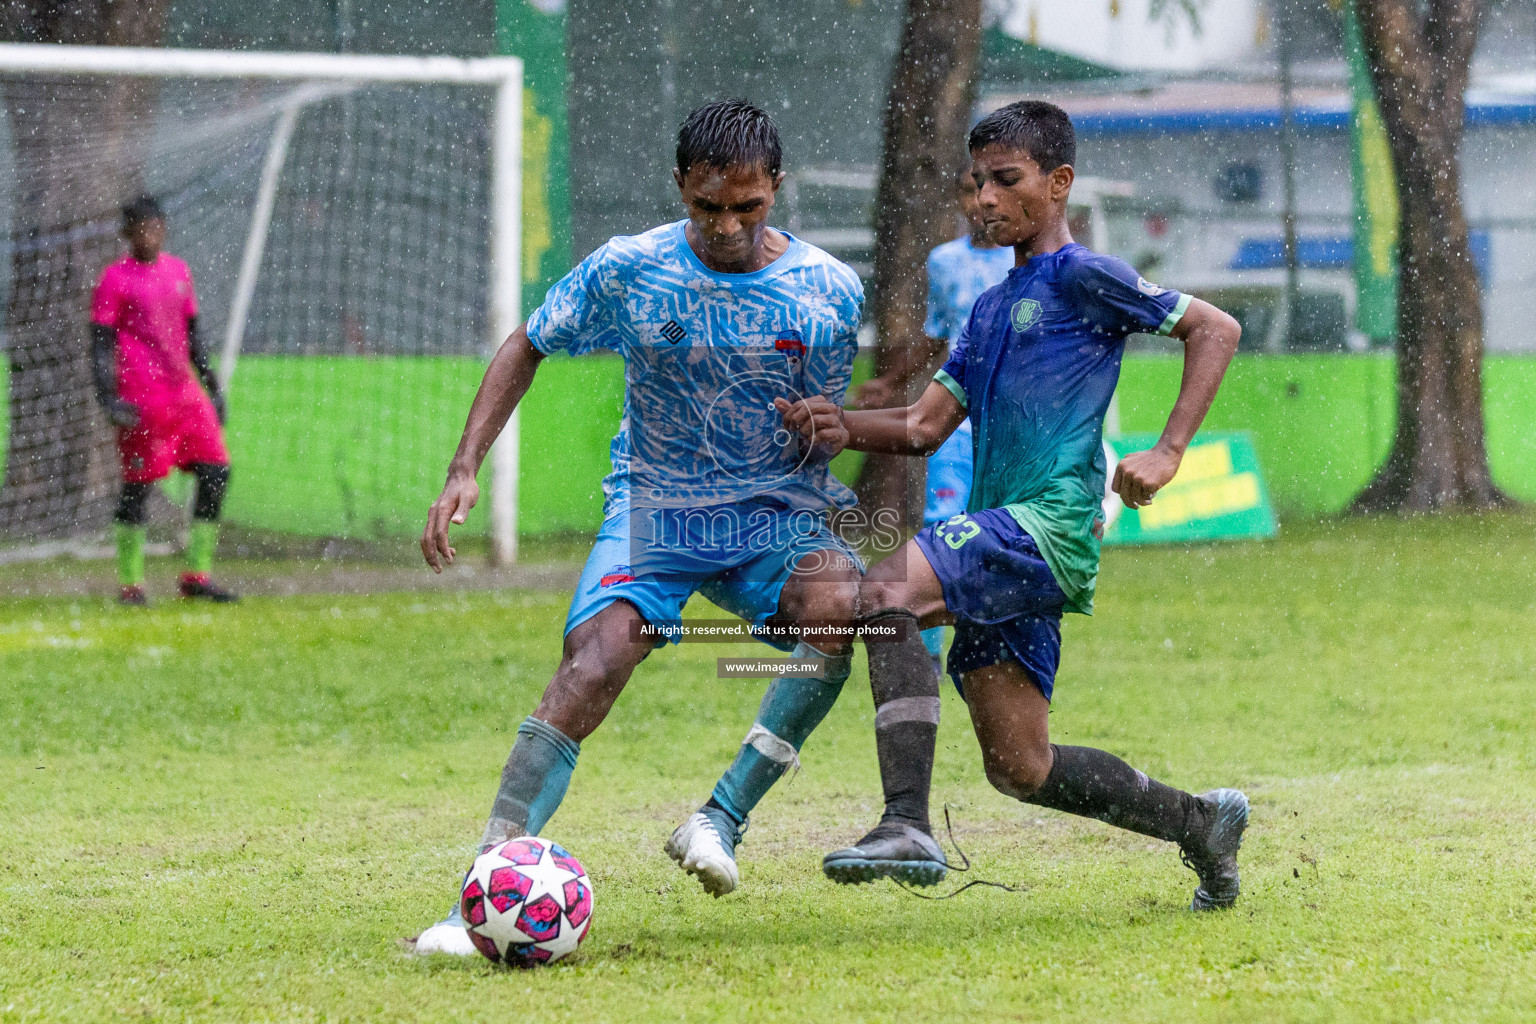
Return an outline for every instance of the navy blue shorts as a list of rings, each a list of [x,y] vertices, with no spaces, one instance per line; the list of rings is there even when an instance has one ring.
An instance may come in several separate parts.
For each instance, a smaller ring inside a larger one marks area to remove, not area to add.
[[[945,665],[958,690],[965,672],[1009,661],[1018,662],[1031,676],[1047,700],[1051,698],[1060,657],[1060,622],[1067,599],[1032,537],[1003,509],[990,509],[954,516],[924,529],[914,538],[941,582],[946,606],[956,617],[955,636]]]

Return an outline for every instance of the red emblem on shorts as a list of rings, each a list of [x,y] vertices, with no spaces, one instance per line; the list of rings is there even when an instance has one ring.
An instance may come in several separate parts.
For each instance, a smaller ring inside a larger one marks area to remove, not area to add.
[[[600,587],[605,588],[620,583],[633,582],[635,578],[630,571],[630,567],[626,565],[616,565],[602,576],[599,581]]]

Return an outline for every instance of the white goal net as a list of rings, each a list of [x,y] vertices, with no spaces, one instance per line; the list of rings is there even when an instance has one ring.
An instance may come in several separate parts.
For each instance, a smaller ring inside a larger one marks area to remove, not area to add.
[[[228,388],[227,436],[234,471],[226,518],[254,532],[384,539],[416,532],[436,491],[488,353],[517,323],[522,66],[515,57],[474,60],[0,45],[0,88],[7,112],[0,130],[0,310],[3,314],[0,448],[7,468],[0,489],[0,537],[9,542],[89,536],[106,528],[117,492],[113,431],[96,402],[89,356],[89,297],[101,270],[123,252],[118,210],[138,193],[155,195],[168,216],[167,250],[187,261],[196,283],[200,335]],[[492,459],[494,481],[473,521],[504,559],[515,557],[516,423]]]

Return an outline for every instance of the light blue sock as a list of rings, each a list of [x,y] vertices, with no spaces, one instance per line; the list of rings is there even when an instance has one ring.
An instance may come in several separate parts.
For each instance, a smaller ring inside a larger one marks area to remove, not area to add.
[[[941,625],[922,630],[921,635],[924,646],[931,657],[937,658],[942,656],[945,631],[946,627]]]
[[[555,812],[563,799],[579,755],[579,744],[549,724],[530,716],[519,726],[517,738],[502,773],[502,780],[482,839],[481,850],[509,838],[525,834],[537,835]]]
[[[828,656],[803,641],[793,651],[795,658],[825,658],[825,673],[822,678],[780,677],[771,682],[760,706],[758,715],[733,763],[722,776],[713,791],[711,798],[740,824],[773,785],[792,765],[798,766],[798,750],[832,708],[851,670],[852,651],[840,656]]]

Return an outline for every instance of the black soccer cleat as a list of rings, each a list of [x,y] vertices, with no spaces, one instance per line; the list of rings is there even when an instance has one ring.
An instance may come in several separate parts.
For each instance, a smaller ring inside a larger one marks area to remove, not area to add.
[[[129,585],[121,587],[118,599],[118,603],[125,606],[138,607],[146,607],[150,604],[147,595],[143,587],[139,585]]]
[[[181,577],[179,589],[180,596],[185,599],[202,599],[217,603],[233,603],[239,600],[238,595],[221,587],[205,574],[186,573]]]
[[[1211,827],[1201,848],[1197,850],[1185,848],[1180,853],[1184,864],[1196,872],[1200,880],[1190,907],[1194,911],[1226,909],[1234,905],[1240,892],[1239,872],[1236,858],[1249,818],[1249,803],[1245,794],[1236,789],[1222,788],[1203,793],[1197,798],[1213,806]]]
[[[913,826],[894,822],[881,822],[855,846],[833,851],[823,859],[823,873],[838,884],[855,884],[887,878],[912,886],[934,886],[946,877],[948,866],[944,852],[930,835]]]

